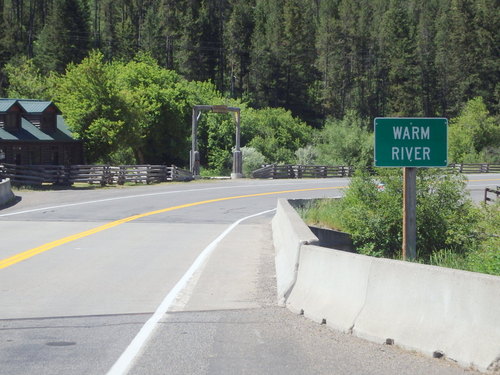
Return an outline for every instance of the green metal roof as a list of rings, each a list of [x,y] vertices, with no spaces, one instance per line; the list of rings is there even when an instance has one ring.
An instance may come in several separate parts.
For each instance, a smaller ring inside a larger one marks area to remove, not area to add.
[[[19,140],[15,136],[10,133],[6,131],[2,128],[0,128],[0,140]]]
[[[0,132],[0,139],[19,140],[23,140],[27,141],[32,140],[52,140],[54,139],[47,134],[42,132],[35,126],[28,121],[22,117],[21,124],[21,128],[14,131],[6,131],[4,128],[1,134]],[[2,135],[6,135],[5,139]]]
[[[56,111],[59,115],[61,112],[54,103],[50,101],[37,100],[31,99],[26,99],[4,98],[0,98],[0,112],[5,112],[13,106],[16,102],[28,113],[39,114],[44,112],[47,108],[52,106]]]
[[[62,141],[70,141],[74,140],[73,136],[69,129],[68,129],[64,120],[62,116],[58,114],[57,119],[57,128],[55,132],[51,133],[51,135],[55,140]]]
[[[19,138],[21,139],[25,139],[25,140],[29,139],[38,140],[55,140],[51,136],[46,133],[43,132],[38,128],[30,122],[24,118],[22,118],[21,127],[22,130],[24,134],[23,135],[27,138]],[[25,133],[29,133],[29,135],[27,134]]]
[[[43,113],[48,107],[53,106],[58,113],[60,113],[60,112],[57,107],[53,103],[49,101],[33,100],[22,99],[18,99],[19,104],[25,109],[27,113],[35,113],[33,114]]]
[[[15,99],[6,99],[0,98],[0,113],[5,112],[6,112],[18,101]]]
[[[57,117],[56,130],[49,134],[42,131],[36,126],[24,117],[21,117],[21,128],[14,131],[7,131],[0,127],[0,140],[12,140],[27,141],[31,140],[48,141],[74,141],[73,135],[68,128],[58,108],[50,101],[16,99],[4,99],[0,98],[0,113],[8,111],[16,102],[28,113],[39,114],[44,112],[49,106],[53,106],[58,114]]]
[[[62,141],[75,141],[67,127],[62,116],[57,116],[57,129],[50,134],[44,133],[38,128],[26,119],[22,118],[21,129],[14,131],[7,131],[4,129],[0,128],[0,140],[22,140],[26,141],[30,140],[53,141],[53,140]]]

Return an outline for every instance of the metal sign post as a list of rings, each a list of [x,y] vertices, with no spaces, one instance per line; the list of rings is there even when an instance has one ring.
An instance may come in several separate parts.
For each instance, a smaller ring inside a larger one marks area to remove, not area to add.
[[[418,167],[446,167],[448,163],[448,121],[444,118],[375,118],[374,123],[375,140],[374,151],[375,167],[403,167],[403,242],[402,255],[403,259],[416,259],[416,237],[417,233],[416,216],[416,172]]]
[[[416,173],[417,169],[413,167],[405,167],[403,170],[403,241],[402,256],[404,260],[409,259],[411,260],[416,259],[416,236],[417,232],[416,217]]]

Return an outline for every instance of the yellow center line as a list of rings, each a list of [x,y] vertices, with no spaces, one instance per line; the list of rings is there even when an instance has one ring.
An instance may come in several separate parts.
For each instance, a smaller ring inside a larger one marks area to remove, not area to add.
[[[282,194],[296,192],[300,192],[346,188],[346,186],[339,186],[335,187],[326,187],[279,191],[227,197],[219,198],[196,202],[170,207],[141,214],[135,215],[118,220],[69,236],[63,238],[31,249],[17,254],[13,256],[0,260],[0,269],[6,268],[15,264],[52,249],[65,244],[120,225],[129,222],[142,218],[154,215],[176,210],[200,205],[230,200],[262,196]]]
[[[470,182],[477,182],[492,181],[500,181],[500,179],[498,178],[494,179],[481,179],[467,180]]]

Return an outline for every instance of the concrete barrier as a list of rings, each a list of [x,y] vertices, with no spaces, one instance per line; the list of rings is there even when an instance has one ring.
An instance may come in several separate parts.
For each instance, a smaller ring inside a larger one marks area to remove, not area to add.
[[[366,295],[366,302],[354,325],[354,335],[371,340],[382,342],[389,338],[398,345],[407,349],[417,350],[426,354],[442,353],[462,365],[475,367],[481,371],[492,370],[496,367],[500,372],[500,277],[437,267],[384,259],[374,259],[371,266]]]
[[[0,181],[0,206],[2,206],[7,203],[12,199],[14,198],[14,195],[11,189],[11,186],[10,179],[5,179]]]
[[[370,267],[372,262],[372,258],[316,246],[302,246],[297,281],[286,303],[287,307],[293,312],[302,313],[308,318],[320,323],[325,320],[327,325],[331,327],[346,333],[351,333],[357,317],[361,312],[365,301]]]
[[[315,321],[325,323],[331,327],[375,342],[384,343],[387,339],[404,348],[421,352],[428,355],[442,354],[464,366],[471,366],[481,371],[500,371],[500,277],[392,260],[376,258],[301,244],[297,275],[286,302],[288,308]],[[297,234],[286,234],[284,230],[293,230],[293,225],[286,228],[281,228],[280,237],[291,238]],[[275,248],[284,259],[287,248]],[[288,252],[296,255],[296,248],[290,245]],[[289,212],[278,209],[277,214],[285,215]],[[278,223],[273,224],[273,234]],[[275,241],[275,247],[281,242]],[[282,240],[282,246],[288,245]],[[282,217],[280,222],[287,221]]]
[[[275,263],[277,279],[277,284],[278,304],[284,306],[286,300],[296,280],[299,257],[301,247],[305,244],[314,244],[318,243],[318,239],[305,224],[295,210],[286,199],[278,199],[277,211],[272,221],[273,240],[276,251],[275,258]]]

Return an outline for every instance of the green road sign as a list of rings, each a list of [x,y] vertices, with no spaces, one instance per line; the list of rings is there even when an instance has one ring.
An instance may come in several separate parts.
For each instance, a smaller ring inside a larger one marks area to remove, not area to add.
[[[374,150],[375,166],[380,167],[446,167],[448,164],[448,120],[444,118],[375,118],[374,123],[375,141]]]

